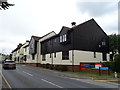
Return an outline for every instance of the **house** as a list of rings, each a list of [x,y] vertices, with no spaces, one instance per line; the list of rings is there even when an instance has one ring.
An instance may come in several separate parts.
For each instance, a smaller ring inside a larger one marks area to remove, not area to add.
[[[30,64],[34,66],[40,66],[41,62],[41,41],[42,41],[55,35],[56,33],[53,31],[41,37],[35,36],[31,36],[31,38],[29,44],[29,52],[30,56],[29,54],[29,60],[26,61],[26,64]]]
[[[20,61],[20,49],[22,46],[22,44],[20,42],[19,45],[16,46],[18,47],[11,52],[12,54],[12,60],[15,60],[18,64]]]
[[[24,45],[23,47],[23,51],[24,55],[23,58],[23,62],[26,62],[30,60],[29,47],[29,41],[27,40]]]
[[[27,39],[26,42],[20,47],[19,52],[20,63],[24,63],[26,60],[26,56],[27,58],[25,50],[27,49],[25,48],[29,43],[29,41]]]
[[[79,71],[84,63],[84,65],[86,64],[90,66],[90,64],[95,66],[96,63],[104,62],[109,60],[109,38],[105,32],[102,29],[96,22],[94,19],[92,19],[76,26],[75,24],[72,28],[71,28],[63,26],[60,32],[52,37],[49,38],[41,42],[41,64],[46,65],[46,64],[55,65],[62,65],[60,66],[66,65],[69,70],[72,70]]]

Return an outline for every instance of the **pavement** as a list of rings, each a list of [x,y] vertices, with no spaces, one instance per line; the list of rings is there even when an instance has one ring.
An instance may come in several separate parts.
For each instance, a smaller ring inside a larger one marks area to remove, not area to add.
[[[15,70],[3,70],[2,72],[4,76],[5,77],[7,82],[9,83],[8,85],[12,88],[112,88],[110,89],[114,88],[118,88],[118,83],[115,83],[106,81],[102,81],[92,80],[93,79],[89,77],[85,77],[81,76],[68,73],[62,72],[57,71],[43,68],[38,67],[34,67],[26,65],[17,65],[17,69]]]

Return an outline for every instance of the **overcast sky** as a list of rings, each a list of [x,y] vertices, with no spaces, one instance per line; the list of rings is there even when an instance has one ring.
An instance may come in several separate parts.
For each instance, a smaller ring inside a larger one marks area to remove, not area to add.
[[[76,22],[76,24],[79,24],[91,19],[92,18],[96,19],[95,20],[108,35],[115,33],[118,33],[118,0],[72,0],[8,0],[9,3],[11,3],[15,4],[15,6],[11,7],[7,10],[0,10],[0,53],[3,52],[1,53],[9,54],[12,50],[16,48],[19,43],[23,43],[27,40],[31,40],[30,39],[32,35],[38,36],[42,36],[52,31],[54,31],[58,34],[62,27],[63,26],[71,27],[71,22]]]

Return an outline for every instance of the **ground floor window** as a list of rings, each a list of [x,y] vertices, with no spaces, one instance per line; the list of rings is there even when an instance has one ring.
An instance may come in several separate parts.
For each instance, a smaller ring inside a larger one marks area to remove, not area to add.
[[[56,59],[56,53],[55,51],[54,56]]]
[[[62,60],[69,60],[69,51],[63,51],[62,54]]]
[[[45,61],[46,59],[46,55],[42,55],[42,61]]]
[[[32,55],[32,60],[34,60],[35,59],[35,55],[33,53]]]
[[[96,58],[96,52],[94,52],[94,58]]]
[[[103,61],[107,61],[107,57],[106,53],[102,53]]]

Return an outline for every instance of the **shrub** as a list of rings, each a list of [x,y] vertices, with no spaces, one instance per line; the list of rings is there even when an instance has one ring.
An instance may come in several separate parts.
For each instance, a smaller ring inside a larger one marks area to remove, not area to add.
[[[117,71],[115,72],[120,72],[120,68],[119,70],[120,66],[120,62],[114,62],[116,61],[112,62],[104,62],[103,63],[102,62],[103,66],[109,67],[113,72]]]
[[[67,71],[67,66],[59,66],[57,65],[53,68],[56,70],[63,71]]]
[[[116,54],[118,55],[115,55],[114,60],[116,62],[120,62],[120,54]]]

